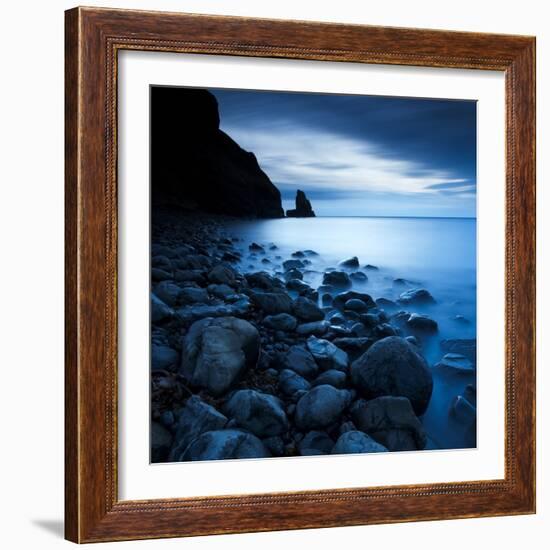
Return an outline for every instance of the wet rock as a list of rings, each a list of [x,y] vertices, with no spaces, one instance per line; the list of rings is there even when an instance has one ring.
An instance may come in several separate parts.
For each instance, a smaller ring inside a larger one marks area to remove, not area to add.
[[[374,440],[363,432],[361,431],[353,430],[351,431],[347,431],[340,436],[337,441],[332,450],[332,454],[355,454],[364,453],[387,452],[388,449]]]
[[[297,327],[297,321],[295,317],[289,314],[285,313],[281,313],[276,315],[272,315],[265,317],[262,323],[265,326],[273,330],[278,330],[287,332],[292,331]]]
[[[379,315],[375,313],[365,313],[367,314],[362,314],[360,317],[362,323],[366,326],[370,328],[372,328],[376,326],[381,323],[380,315]]]
[[[259,458],[264,458],[271,455],[261,440],[252,434],[247,432],[235,429],[226,429],[206,432],[193,441],[182,455],[180,460],[185,461],[228,459]]]
[[[302,280],[303,276],[302,272],[297,269],[294,268],[289,270],[284,273],[284,278],[287,282],[293,279]]]
[[[299,443],[298,448],[301,456],[307,456],[326,455],[330,454],[335,442],[330,438],[326,432],[320,431],[309,431]]]
[[[182,288],[170,281],[162,281],[155,286],[154,291],[155,295],[159,298],[166,304],[171,307],[177,306],[178,302],[178,298]]]
[[[363,323],[359,322],[357,322],[352,325],[351,330],[354,336],[361,337],[362,337],[366,336],[369,332]]]
[[[194,323],[190,328],[182,343],[182,358],[181,369],[182,373],[193,385],[206,388],[214,395],[223,394],[246,368],[256,364],[260,349],[260,338],[257,329],[247,321],[233,317],[223,317],[216,319],[208,318]]]
[[[416,288],[404,292],[400,295],[398,300],[401,304],[408,305],[430,305],[435,303],[435,300],[428,290],[420,288]]]
[[[306,256],[319,256],[319,255],[316,251],[309,249],[303,251]]]
[[[470,375],[474,374],[475,370],[474,366],[468,358],[462,355],[454,353],[448,353],[442,358],[440,362],[435,365],[435,368],[453,375]]]
[[[164,281],[172,279],[172,274],[162,269],[156,268],[152,267],[154,268],[151,268],[151,279],[154,281]]]
[[[298,345],[290,347],[290,348],[283,358],[282,362],[282,366],[293,371],[306,378],[310,379],[318,373],[318,366],[310,352],[303,346]]]
[[[287,396],[291,396],[295,394],[299,391],[308,391],[312,385],[304,378],[292,370],[285,369],[280,372],[278,387],[283,394]]]
[[[173,349],[165,345],[160,345],[153,343],[151,346],[151,370],[169,370],[176,366],[179,362],[179,354]]]
[[[226,300],[235,295],[235,290],[226,284],[212,284],[207,287],[208,293],[217,298],[221,299]],[[201,289],[193,289],[196,290],[203,290]]]
[[[206,280],[204,271],[199,269],[195,269],[191,270],[177,270],[174,276],[174,280],[182,282],[196,282],[200,284],[204,284]]]
[[[429,334],[434,334],[438,332],[438,323],[426,315],[416,314],[418,313],[412,313],[406,323],[409,330],[416,333]]]
[[[376,300],[376,305],[381,308],[389,312],[391,312],[395,311],[400,308],[399,307],[395,302],[389,299],[384,298],[380,298]]]
[[[250,307],[250,302],[246,297],[231,304],[217,304],[213,305],[197,304],[185,306],[177,309],[176,313],[178,318],[185,323],[192,323],[196,321],[210,317],[216,318],[219,317],[229,317],[239,315],[243,315],[247,313]]]
[[[329,385],[321,385],[315,387],[300,398],[296,406],[295,419],[298,428],[305,431],[318,429],[327,427],[338,420],[351,401],[351,393],[345,390],[339,390]]]
[[[295,258],[303,258],[305,257],[305,253],[302,251],[296,251],[291,254],[291,256]]]
[[[308,292],[312,289],[305,283],[299,279],[291,279],[287,281],[286,286],[287,289],[293,291],[300,293],[298,294],[303,294]]]
[[[151,262],[152,267],[163,270],[166,272],[172,272],[173,268],[171,261],[167,256],[163,255],[159,255],[152,257]]]
[[[352,360],[356,359],[370,348],[374,341],[372,338],[364,337],[341,337],[343,338],[338,338],[333,341],[334,345],[345,351]]]
[[[265,252],[264,247],[254,242],[249,245],[249,251],[254,252]]]
[[[181,289],[178,295],[178,299],[179,303],[183,304],[206,303],[209,301],[209,294],[207,290],[200,288],[186,287]],[[216,287],[219,285],[211,285]],[[231,293],[235,292],[231,289]]]
[[[369,271],[379,271],[379,269],[377,266],[369,264],[367,264],[362,268]]]
[[[381,396],[401,396],[409,399],[416,414],[423,414],[427,408],[432,393],[433,383],[432,375],[425,360],[418,349],[402,338],[393,336],[381,340],[375,343],[358,359],[351,364],[351,376],[353,384],[368,400]]]
[[[172,308],[171,308],[153,293],[151,293],[151,322],[156,323],[161,322],[170,319],[174,317],[174,312]]]
[[[340,271],[333,271],[331,272],[324,273],[323,278],[323,285],[331,286],[337,288],[342,289],[346,289],[352,287],[352,282],[349,276],[346,272]]]
[[[358,258],[355,256],[350,258],[343,260],[338,263],[338,266],[350,269],[358,269],[360,265],[359,262]]]
[[[477,344],[476,339],[448,339],[446,340],[442,340],[440,344],[441,350],[445,353],[455,353],[460,354],[466,356],[475,366],[476,362],[476,348]]]
[[[333,306],[341,311],[344,310],[346,303],[351,300],[360,300],[366,305],[368,309],[375,307],[376,305],[371,296],[367,294],[353,291],[347,291],[339,294],[334,298],[333,302]]]
[[[328,370],[332,369],[346,372],[350,363],[346,353],[331,342],[311,336],[306,342],[308,349],[313,356],[316,362],[322,370]]]
[[[254,304],[268,314],[292,313],[293,307],[293,302],[290,296],[284,292],[258,292],[254,291],[249,295]]]
[[[275,396],[248,389],[237,391],[230,399],[226,405],[225,410],[227,415],[236,421],[239,426],[259,437],[268,437],[280,435],[288,430],[288,421],[280,400]]]
[[[307,298],[299,296],[294,302],[293,305],[293,311],[295,316],[299,319],[306,321],[320,321],[324,319],[324,314],[322,310],[311,300]]]
[[[360,271],[350,273],[350,277],[352,281],[359,283],[366,283],[368,280],[368,276],[364,273]]]
[[[266,271],[245,274],[245,278],[249,285],[253,288],[260,289],[266,291],[272,291],[278,288],[282,288],[283,286],[282,282],[268,274]]]
[[[327,385],[333,386],[338,389],[343,389],[346,385],[346,381],[347,377],[345,373],[341,371],[331,369],[326,371],[322,373],[312,382],[312,386]]]
[[[333,299],[331,295],[327,293],[325,293],[324,295],[323,293],[321,300],[324,307],[330,306],[332,305]]]
[[[344,305],[344,310],[353,311],[360,313],[366,312],[369,308],[366,303],[359,299],[353,298],[354,299],[347,300]]]
[[[284,442],[282,438],[278,436],[271,437],[262,439],[262,442],[268,450],[273,456],[282,456],[285,451],[285,447]]]
[[[228,419],[212,406],[206,403],[199,396],[192,396],[187,401],[185,406],[179,414],[175,439],[170,458],[174,461],[179,461],[183,453],[191,442],[203,433],[210,431],[220,430],[226,426]]]
[[[391,325],[387,323],[383,323],[376,326],[373,331],[375,336],[379,339],[385,339],[385,338],[398,335],[398,331]]]
[[[462,396],[456,396],[453,400],[451,406],[451,414],[458,420],[462,423],[466,425],[471,425],[475,424],[476,420],[476,407],[466,399]]]
[[[219,284],[224,284],[232,287],[235,283],[235,274],[234,270],[230,267],[222,264],[217,264],[208,274],[208,278],[212,283]]]
[[[476,389],[474,385],[470,384],[468,384],[465,388],[464,392],[463,393],[464,398],[466,399],[475,406],[476,404],[477,399],[476,394]]]
[[[355,403],[351,412],[354,423],[361,431],[365,432],[378,442],[391,451],[398,451],[421,450],[425,448],[427,441],[427,437],[422,425],[416,416],[409,400],[404,397],[383,396],[369,401],[360,400]]]
[[[306,266],[305,265],[301,260],[297,259],[290,259],[292,260],[287,260],[282,263],[284,271],[288,271],[292,269],[302,269]]]
[[[151,439],[150,443],[151,449],[151,463],[166,462],[172,443],[172,434],[161,424],[152,420],[151,425],[151,430],[150,435]]]
[[[321,320],[323,321],[318,321],[301,324],[296,328],[296,333],[300,335],[307,336],[311,335],[318,336],[323,336],[329,329],[331,325],[329,321]]]

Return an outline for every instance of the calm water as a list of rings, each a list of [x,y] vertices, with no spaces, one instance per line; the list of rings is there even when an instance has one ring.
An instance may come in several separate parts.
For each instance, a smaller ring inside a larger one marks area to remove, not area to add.
[[[320,285],[324,269],[335,267],[339,261],[357,255],[361,265],[370,264],[377,266],[379,271],[367,271],[369,282],[359,285],[354,282],[354,289],[369,293],[376,299],[382,297],[396,299],[404,289],[393,285],[394,278],[403,278],[410,282],[410,288],[421,287],[429,289],[438,304],[427,309],[408,307],[408,311],[428,314],[439,323],[439,335],[424,343],[424,354],[430,365],[437,363],[442,355],[438,342],[445,338],[476,338],[476,220],[447,218],[400,218],[321,217],[314,218],[243,221],[234,222],[229,227],[231,234],[242,239],[243,261],[241,267],[243,271],[265,270],[272,272],[281,271],[281,265],[294,251],[311,249],[319,253],[303,277],[314,288]],[[464,433],[448,416],[448,408],[453,397],[463,391],[465,384],[475,380],[448,381],[436,376],[432,401],[423,421],[430,436],[432,448],[450,448],[472,446],[472,435]],[[269,264],[260,262],[266,256],[250,257],[247,245],[253,241],[263,245],[276,244],[279,250],[268,252]],[[467,322],[455,321],[455,315],[462,315]]]

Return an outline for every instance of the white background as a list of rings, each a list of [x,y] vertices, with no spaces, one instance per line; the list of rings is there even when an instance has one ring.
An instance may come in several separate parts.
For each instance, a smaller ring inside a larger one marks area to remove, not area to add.
[[[74,5],[65,1],[39,2],[31,1],[2,5],[2,85],[0,89],[1,185],[0,215],[2,251],[1,275],[4,300],[1,307],[2,429],[0,481],[1,492],[2,546],[9,548],[57,548],[71,545],[62,540],[63,484],[63,10]],[[261,546],[266,549],[309,545],[346,547],[360,545],[448,550],[488,544],[503,549],[546,548],[550,515],[549,438],[550,402],[543,399],[550,382],[544,366],[550,358],[548,344],[548,292],[541,283],[548,278],[549,247],[546,242],[549,224],[541,214],[550,208],[550,194],[539,185],[538,198],[539,226],[538,249],[539,310],[538,375],[538,515],[530,516],[377,526],[159,541],[120,543],[120,547],[173,548],[177,545],[201,549],[224,548],[244,550]],[[111,6],[121,7],[301,19],[538,35],[538,182],[548,180],[550,163],[543,153],[550,149],[548,103],[550,92],[550,34],[544,2],[533,0],[484,2],[464,0],[457,4],[428,1],[359,2],[352,0],[299,2],[295,1],[200,0],[110,1]]]

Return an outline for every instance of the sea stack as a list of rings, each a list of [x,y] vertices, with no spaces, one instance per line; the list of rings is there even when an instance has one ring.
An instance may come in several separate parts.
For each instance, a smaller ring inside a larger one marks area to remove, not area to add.
[[[315,217],[315,213],[312,208],[311,204],[302,190],[297,190],[296,199],[295,198],[296,207],[295,209],[291,209],[286,212],[287,217]]]

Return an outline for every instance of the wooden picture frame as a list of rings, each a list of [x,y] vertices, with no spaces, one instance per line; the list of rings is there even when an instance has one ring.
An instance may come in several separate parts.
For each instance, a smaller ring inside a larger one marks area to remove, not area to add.
[[[66,450],[66,538],[78,543],[228,533],[535,513],[535,41],[534,37],[210,16],[77,7],[66,12],[66,131],[66,356],[65,424]],[[506,91],[506,349],[505,478],[468,482],[278,493],[138,501],[119,501],[117,488],[117,53],[124,49],[209,54],[488,70],[504,72]]]

